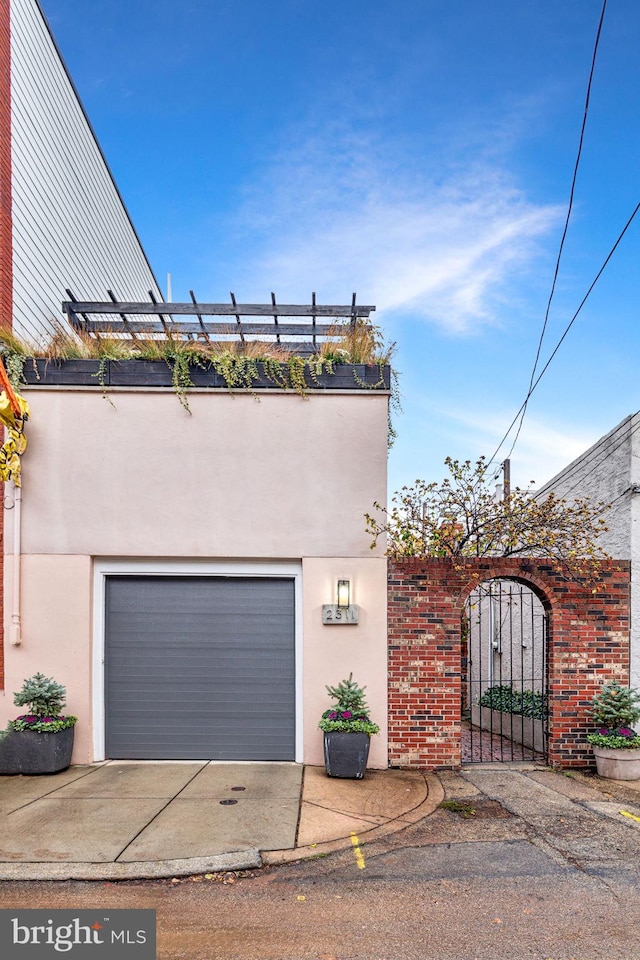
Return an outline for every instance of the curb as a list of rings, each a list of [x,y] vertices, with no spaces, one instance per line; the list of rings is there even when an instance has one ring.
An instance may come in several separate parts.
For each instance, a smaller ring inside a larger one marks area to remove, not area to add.
[[[252,869],[313,859],[350,848],[353,840],[350,834],[332,840],[290,849],[263,851],[253,848],[207,857],[166,860],[105,863],[93,862],[0,862],[0,881],[118,881],[171,878],[218,872]],[[431,773],[424,778],[428,794],[418,805],[383,824],[359,832],[359,837],[367,844],[407,828],[432,814],[444,799],[445,791],[437,775]]]
[[[402,830],[420,821],[433,813],[444,799],[444,788],[435,774],[431,773],[425,779],[428,793],[425,799],[417,806],[384,824],[359,832],[359,838],[364,838],[364,842],[372,842]],[[270,866],[317,858],[352,847],[351,834],[343,837],[315,844],[277,851],[262,851],[262,864]]]
[[[157,861],[122,863],[30,863],[0,864],[0,881],[48,881],[59,880],[119,881],[138,879],[158,879],[197,874],[240,870],[262,867],[262,861],[259,850],[252,848],[246,850],[203,858],[191,858]]]

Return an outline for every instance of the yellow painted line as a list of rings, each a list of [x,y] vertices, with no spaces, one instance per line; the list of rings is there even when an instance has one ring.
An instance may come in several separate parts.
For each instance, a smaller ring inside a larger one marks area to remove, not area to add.
[[[639,823],[640,823],[640,817],[637,816],[625,810],[620,810],[619,813],[624,816],[629,818]]]
[[[351,832],[350,835],[356,861],[357,865],[359,869],[365,869],[366,865],[365,863],[365,859],[359,844],[359,840],[355,832]]]

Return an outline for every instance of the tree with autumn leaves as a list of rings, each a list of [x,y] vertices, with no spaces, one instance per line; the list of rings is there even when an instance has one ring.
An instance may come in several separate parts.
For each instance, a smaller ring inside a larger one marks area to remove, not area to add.
[[[599,536],[608,530],[604,518],[608,508],[606,504],[585,499],[563,500],[550,493],[544,496],[537,495],[530,489],[515,488],[502,498],[490,487],[486,460],[482,457],[474,463],[447,458],[445,463],[450,475],[441,482],[426,483],[419,480],[395,493],[390,509],[378,503],[374,504],[375,515],[365,514],[367,530],[372,537],[372,549],[384,535],[387,544],[386,555],[396,558],[538,557],[554,560],[572,576],[593,578],[598,572],[598,560],[610,559],[599,543]]]

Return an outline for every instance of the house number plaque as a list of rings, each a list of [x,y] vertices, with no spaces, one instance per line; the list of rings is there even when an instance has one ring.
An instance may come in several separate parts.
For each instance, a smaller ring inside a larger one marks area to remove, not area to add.
[[[358,605],[352,604],[347,607],[340,607],[336,605],[323,604],[322,609],[322,623],[326,625],[350,625],[358,623]]]

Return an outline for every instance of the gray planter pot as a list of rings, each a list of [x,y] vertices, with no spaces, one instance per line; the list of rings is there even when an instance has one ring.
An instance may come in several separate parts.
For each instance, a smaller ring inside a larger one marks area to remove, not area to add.
[[[368,758],[370,743],[370,736],[364,733],[338,732],[324,733],[324,746],[325,766],[328,776],[339,778],[363,779]]]
[[[40,733],[32,731],[12,731],[0,740],[0,775],[41,775],[57,773],[65,769],[70,765],[74,739],[74,726],[55,733]]]
[[[594,745],[592,749],[596,760],[597,775],[608,779],[623,780],[640,780],[640,749],[613,749],[598,747]]]

